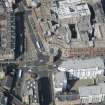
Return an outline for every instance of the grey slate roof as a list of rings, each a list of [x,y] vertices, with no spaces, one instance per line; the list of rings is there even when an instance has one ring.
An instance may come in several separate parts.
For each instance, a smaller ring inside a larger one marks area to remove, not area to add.
[[[99,87],[100,85],[102,87],[101,91],[104,95],[105,93],[105,83],[99,83]]]
[[[104,63],[103,59],[102,59],[98,57],[97,58],[85,59],[70,59],[63,61],[59,67],[62,67],[68,69],[82,69],[95,68],[97,67],[101,69],[104,69]]]
[[[86,97],[90,96],[95,95],[105,94],[105,83],[102,83],[97,85],[91,86],[84,86],[79,88],[79,91],[80,97]]]
[[[80,97],[87,97],[91,95],[99,95],[100,93],[100,88],[101,90],[100,86],[87,86],[85,87],[80,87],[79,89]]]

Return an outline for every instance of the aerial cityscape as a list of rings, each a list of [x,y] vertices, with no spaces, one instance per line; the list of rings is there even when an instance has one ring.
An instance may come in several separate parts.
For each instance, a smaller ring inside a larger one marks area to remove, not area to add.
[[[105,105],[105,0],[0,0],[0,105]]]

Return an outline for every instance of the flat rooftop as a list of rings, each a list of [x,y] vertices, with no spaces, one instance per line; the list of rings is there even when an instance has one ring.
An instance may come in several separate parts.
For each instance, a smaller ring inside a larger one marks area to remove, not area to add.
[[[84,69],[95,68],[104,69],[104,63],[103,59],[99,58],[92,58],[90,59],[69,59],[65,61],[63,61],[59,67],[60,69],[60,67],[63,68],[68,69],[66,70],[75,69]]]
[[[58,1],[57,9],[56,13],[57,12],[59,19],[68,18],[74,17],[87,16],[91,14],[87,4],[86,3],[80,4],[78,4],[82,2],[79,0],[78,0],[74,2],[70,0],[65,0],[63,1]]]
[[[102,83],[97,85],[91,86],[84,86],[79,88],[80,97],[87,97],[91,95],[96,95],[105,94],[105,90],[104,86],[105,88],[105,83]],[[84,91],[85,91],[85,92],[84,93]]]

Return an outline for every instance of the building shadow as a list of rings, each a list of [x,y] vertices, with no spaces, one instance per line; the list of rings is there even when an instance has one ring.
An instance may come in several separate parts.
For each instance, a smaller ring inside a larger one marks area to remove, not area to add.
[[[101,0],[101,2],[103,9],[105,15],[105,0]]]
[[[19,12],[15,14],[15,21],[16,29],[15,27],[16,37],[16,43],[15,47],[16,45],[15,50],[15,58],[18,58],[19,57],[24,53],[25,49],[25,43],[24,45],[25,39],[25,33],[24,29],[25,31],[24,22],[24,12]]]
[[[69,74],[71,73],[66,72],[67,82],[66,91],[68,94],[71,90],[71,89],[79,79],[79,78],[76,77],[72,75]]]
[[[17,4],[21,2],[23,0],[15,0],[16,5]]]
[[[89,3],[88,6],[90,10],[91,14],[90,21],[92,25],[93,25],[95,17],[95,13],[93,8]]]
[[[52,97],[51,86],[50,81],[48,77],[43,77],[38,80],[38,85],[39,97],[39,101],[40,105],[49,105],[52,101]]]
[[[59,48],[58,53],[56,56],[54,56],[53,62],[57,62],[60,58],[62,56],[62,52]]]

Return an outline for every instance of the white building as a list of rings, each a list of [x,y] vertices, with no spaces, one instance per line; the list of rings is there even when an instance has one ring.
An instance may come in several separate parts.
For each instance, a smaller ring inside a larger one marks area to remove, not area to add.
[[[93,86],[87,86],[81,87],[80,86],[79,91],[81,102],[82,104],[95,103],[97,103],[105,101],[105,83],[100,83],[100,84]]]
[[[104,63],[103,59],[99,58],[93,58],[89,59],[69,59],[65,61],[64,60],[58,68],[59,71],[66,71],[70,73],[71,77],[72,80],[75,76],[76,77],[79,79],[86,79],[90,78],[88,79],[96,78],[98,74],[99,75],[103,75],[104,73]]]
[[[63,87],[65,87],[67,83],[67,80],[65,72],[59,72],[55,73],[52,77],[53,79],[54,93],[61,92],[62,92]]]
[[[79,4],[83,1],[79,0],[64,0],[62,1],[58,1],[58,6],[57,4],[55,9],[54,7],[54,10],[58,15],[59,20],[64,23],[76,23],[80,21],[80,20],[82,16],[84,20],[85,18],[88,22],[90,19],[90,15],[91,15],[88,5],[85,3]]]

